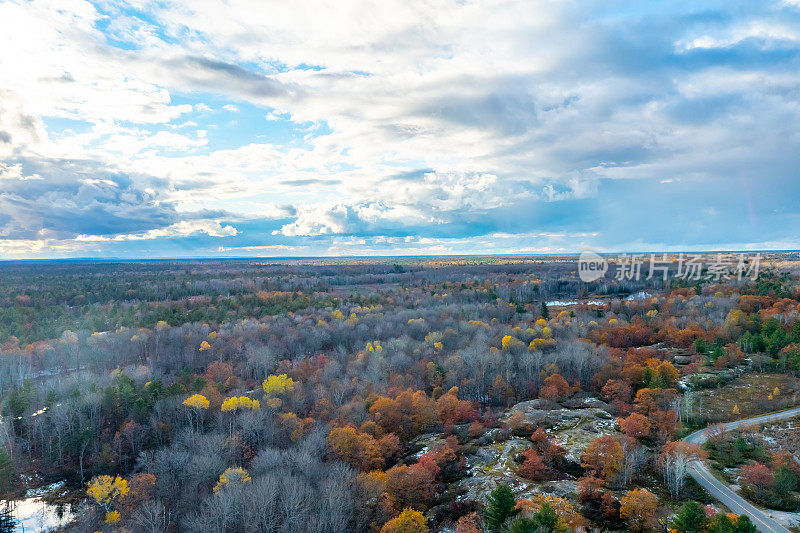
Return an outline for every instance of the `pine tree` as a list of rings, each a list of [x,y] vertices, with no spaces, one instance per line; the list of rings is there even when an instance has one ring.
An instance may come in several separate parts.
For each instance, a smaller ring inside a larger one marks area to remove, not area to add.
[[[558,516],[552,506],[545,502],[538,511],[532,515],[532,519],[536,527],[536,531],[540,532],[552,532],[556,530],[558,522]]]
[[[510,529],[510,533],[551,533],[557,530],[558,524],[558,516],[553,507],[548,503],[544,503],[539,510],[530,517],[523,517],[515,520]]]
[[[757,529],[747,515],[740,515],[736,522],[736,533],[757,533]]]
[[[501,484],[493,490],[488,498],[486,513],[486,521],[492,531],[500,531],[507,520],[515,515],[520,511],[516,507],[516,500],[512,490],[507,484]]]
[[[0,533],[15,533],[17,522],[13,515],[13,508],[10,502],[6,501],[0,507]]]
[[[674,529],[681,533],[687,533],[699,531],[701,530],[706,518],[705,510],[703,506],[697,502],[689,500],[685,502],[679,510],[673,521],[672,525]]]
[[[15,482],[16,476],[13,462],[4,448],[0,448],[0,493],[3,492],[10,491],[13,487]]]

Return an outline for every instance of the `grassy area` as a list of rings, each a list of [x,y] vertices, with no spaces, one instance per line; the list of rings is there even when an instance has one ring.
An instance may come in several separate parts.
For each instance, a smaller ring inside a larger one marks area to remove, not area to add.
[[[747,373],[718,388],[694,392],[693,405],[693,414],[697,421],[711,423],[735,420],[800,405],[800,380],[788,374],[768,373]]]

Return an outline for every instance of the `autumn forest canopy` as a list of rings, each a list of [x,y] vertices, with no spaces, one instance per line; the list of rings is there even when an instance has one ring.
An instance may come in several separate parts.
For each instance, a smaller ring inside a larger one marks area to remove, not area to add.
[[[800,0],[670,2],[551,0],[0,0],[0,533],[620,533],[800,533]]]
[[[0,263],[0,492],[10,502],[30,496],[30,490],[60,482],[43,500],[66,511],[74,531],[363,532],[517,532],[587,530],[754,532],[750,519],[719,503],[687,473],[691,461],[703,461],[754,504],[785,512],[800,512],[797,420],[725,432],[716,424],[800,405],[800,284],[795,253],[767,255],[758,279],[603,278],[586,284],[578,279],[574,256],[363,259]],[[710,428],[702,446],[682,438],[701,428]]]

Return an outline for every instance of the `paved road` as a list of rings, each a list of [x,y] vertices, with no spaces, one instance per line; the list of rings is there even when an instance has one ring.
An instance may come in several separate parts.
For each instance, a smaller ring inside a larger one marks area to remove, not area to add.
[[[704,463],[697,461],[690,466],[689,474],[715,498],[737,514],[747,514],[757,529],[763,533],[791,533],[789,530],[744,499],[711,474]],[[789,410],[726,423],[721,425],[724,431],[728,431],[738,428],[800,416],[800,407]],[[692,443],[701,444],[707,440],[709,428],[689,434],[684,440]]]

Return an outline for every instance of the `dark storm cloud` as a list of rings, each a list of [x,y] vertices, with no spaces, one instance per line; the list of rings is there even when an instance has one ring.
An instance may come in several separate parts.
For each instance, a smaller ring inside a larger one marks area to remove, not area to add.
[[[104,167],[97,162],[26,158],[9,162],[21,165],[22,179],[4,178],[0,192],[0,211],[8,215],[0,227],[0,236],[15,239],[34,239],[44,231],[49,237],[70,238],[79,235],[108,235],[146,231],[165,227],[177,221],[177,214],[172,204],[159,202],[155,196],[138,188],[129,175]]]

